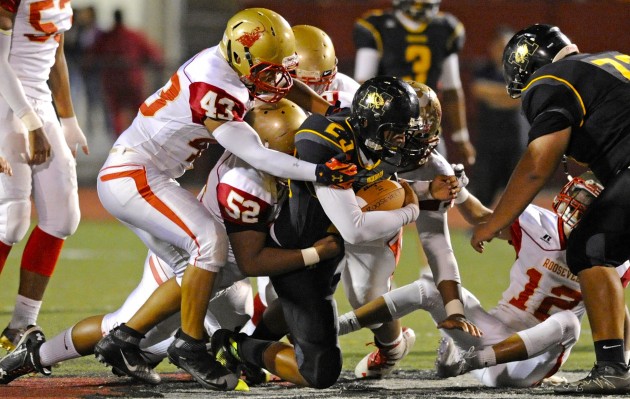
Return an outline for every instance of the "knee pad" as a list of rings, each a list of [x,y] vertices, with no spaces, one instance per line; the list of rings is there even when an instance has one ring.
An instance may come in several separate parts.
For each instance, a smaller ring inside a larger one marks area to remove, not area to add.
[[[342,367],[342,357],[340,349],[336,347],[321,348],[317,350],[312,350],[307,353],[303,353],[300,347],[296,347],[296,356],[298,360],[299,368],[301,374],[311,387],[319,389],[325,389],[335,384],[339,377]]]
[[[0,239],[8,245],[14,245],[23,239],[30,226],[31,208],[31,200],[21,199],[19,200],[10,200],[7,202],[0,205],[0,215],[2,226],[0,226]]]
[[[556,313],[550,316],[549,319],[555,319],[561,326],[561,341],[562,345],[566,347],[574,345],[576,343],[581,332],[581,323],[575,314],[571,311],[566,310],[561,312]]]

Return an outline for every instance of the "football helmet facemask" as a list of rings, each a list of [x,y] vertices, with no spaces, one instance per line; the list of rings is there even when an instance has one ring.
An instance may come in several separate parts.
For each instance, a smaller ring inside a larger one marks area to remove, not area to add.
[[[553,201],[553,208],[555,212],[564,222],[568,227],[572,229],[578,224],[584,213],[593,200],[598,197],[604,188],[592,172],[588,172],[570,180],[555,197]]]
[[[219,45],[221,53],[234,70],[239,74],[241,80],[248,89],[253,97],[265,102],[275,102],[286,96],[292,85],[292,79],[288,71],[294,69],[297,64],[297,55],[295,49],[295,39],[289,24],[282,16],[270,10],[263,8],[250,8],[238,12],[229,20],[222,40]]]
[[[358,143],[363,150],[374,155],[383,161],[398,167],[408,164],[409,158],[416,154],[416,149],[408,150],[406,144],[419,134],[421,129],[419,120],[420,110],[418,98],[410,85],[399,79],[393,77],[379,76],[368,80],[361,85],[354,96],[351,107],[351,115],[349,120],[355,132],[358,136]]]
[[[414,81],[407,82],[416,93],[419,101],[420,113],[418,126],[419,128],[415,136],[411,137],[405,144],[406,153],[408,153],[407,160],[409,164],[403,166],[408,166],[412,164],[416,166],[421,166],[425,164],[434,148],[436,148],[440,140],[439,136],[441,132],[441,120],[442,114],[441,105],[435,92],[427,85]]]
[[[292,28],[295,37],[298,60],[298,65],[294,70],[290,71],[292,76],[308,85],[315,91],[320,94],[328,90],[337,72],[337,60],[333,44],[329,36],[322,30],[316,27],[308,25],[297,25]]]
[[[425,22],[431,20],[438,13],[441,2],[441,0],[393,0],[393,8],[402,12],[414,20],[421,22]]]
[[[510,40],[503,51],[503,63],[504,77],[508,93],[513,98],[520,98],[522,90],[526,85],[532,74],[541,67],[562,58],[567,55],[579,51],[576,45],[571,42],[556,26],[541,24],[536,24],[517,32]]]
[[[282,99],[275,103],[263,103],[254,107],[245,115],[244,119],[258,134],[264,146],[271,149],[291,155],[294,155],[294,137],[302,122],[306,119],[307,115],[301,108],[291,101],[287,99]]]

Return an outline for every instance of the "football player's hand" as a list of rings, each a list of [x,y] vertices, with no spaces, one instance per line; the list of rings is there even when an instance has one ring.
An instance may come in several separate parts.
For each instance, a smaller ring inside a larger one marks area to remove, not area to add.
[[[78,124],[76,117],[70,117],[68,118],[60,118],[60,122],[63,133],[67,144],[71,151],[73,156],[76,158],[78,145],[80,145],[84,154],[89,155],[89,150],[87,142],[84,134]]]
[[[437,175],[430,183],[429,188],[431,195],[434,199],[442,201],[449,201],[455,198],[461,189],[459,185],[459,181],[456,176]]]
[[[345,161],[349,160],[349,156],[344,153],[341,153],[332,158],[324,164],[318,164],[316,168],[316,182],[328,186],[345,189],[351,188],[355,176],[357,172],[357,166],[351,163],[345,163]]]
[[[482,253],[484,249],[486,242],[489,242],[500,233],[489,227],[488,223],[482,223],[475,226],[473,232],[470,242],[472,246],[477,252]]]
[[[409,204],[415,204],[415,205],[419,206],[419,203],[418,198],[415,192],[412,188],[408,183],[408,182],[402,179],[398,181],[404,190],[405,197],[404,200],[403,207],[408,205]]]
[[[454,147],[457,152],[456,159],[461,159],[465,166],[469,167],[475,164],[476,160],[476,151],[475,149],[469,140],[459,142],[455,142]]]
[[[4,157],[0,157],[0,173],[4,173],[8,175],[8,176],[12,176],[12,169],[9,163]]]
[[[437,325],[438,328],[449,329],[458,329],[463,331],[475,337],[480,337],[483,333],[476,325],[469,320],[463,315],[459,314],[452,314],[445,319]]]
[[[465,171],[464,165],[460,164],[453,164],[451,165],[457,178],[459,182],[459,186],[461,189],[465,188],[468,184],[469,183],[469,179],[465,172]]]
[[[28,163],[31,165],[38,165],[46,162],[51,155],[51,147],[47,136],[43,129],[44,128],[38,128],[29,132],[29,156]]]
[[[313,247],[317,250],[320,260],[327,260],[335,257],[339,255],[343,250],[343,239],[338,235],[329,235],[314,243]]]

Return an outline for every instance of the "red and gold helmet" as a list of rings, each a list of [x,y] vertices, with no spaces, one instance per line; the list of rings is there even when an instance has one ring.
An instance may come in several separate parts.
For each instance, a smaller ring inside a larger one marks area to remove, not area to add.
[[[604,188],[592,172],[587,172],[579,176],[571,179],[561,190],[555,197],[553,201],[553,208],[555,212],[567,225],[571,229],[577,226],[583,214],[594,199],[598,197]]]
[[[263,8],[250,8],[238,12],[229,20],[222,40],[219,45],[221,53],[234,70],[238,73],[242,81],[254,97],[266,102],[275,102],[286,96],[292,85],[292,79],[289,72],[297,66],[297,58],[294,35],[288,22],[281,16],[273,11]]]
[[[308,85],[315,91],[320,94],[328,90],[337,73],[337,59],[332,41],[328,35],[322,30],[314,26],[306,25],[297,25],[292,28],[294,33],[296,42],[296,47],[299,61],[297,67],[291,73],[292,77],[297,79]]]

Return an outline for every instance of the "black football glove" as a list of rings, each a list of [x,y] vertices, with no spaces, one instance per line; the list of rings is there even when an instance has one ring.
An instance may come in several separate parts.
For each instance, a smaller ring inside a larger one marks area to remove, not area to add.
[[[317,183],[338,188],[346,189],[351,187],[358,169],[355,164],[343,162],[349,158],[345,153],[341,153],[332,158],[324,164],[317,164],[316,171],[316,181]]]

